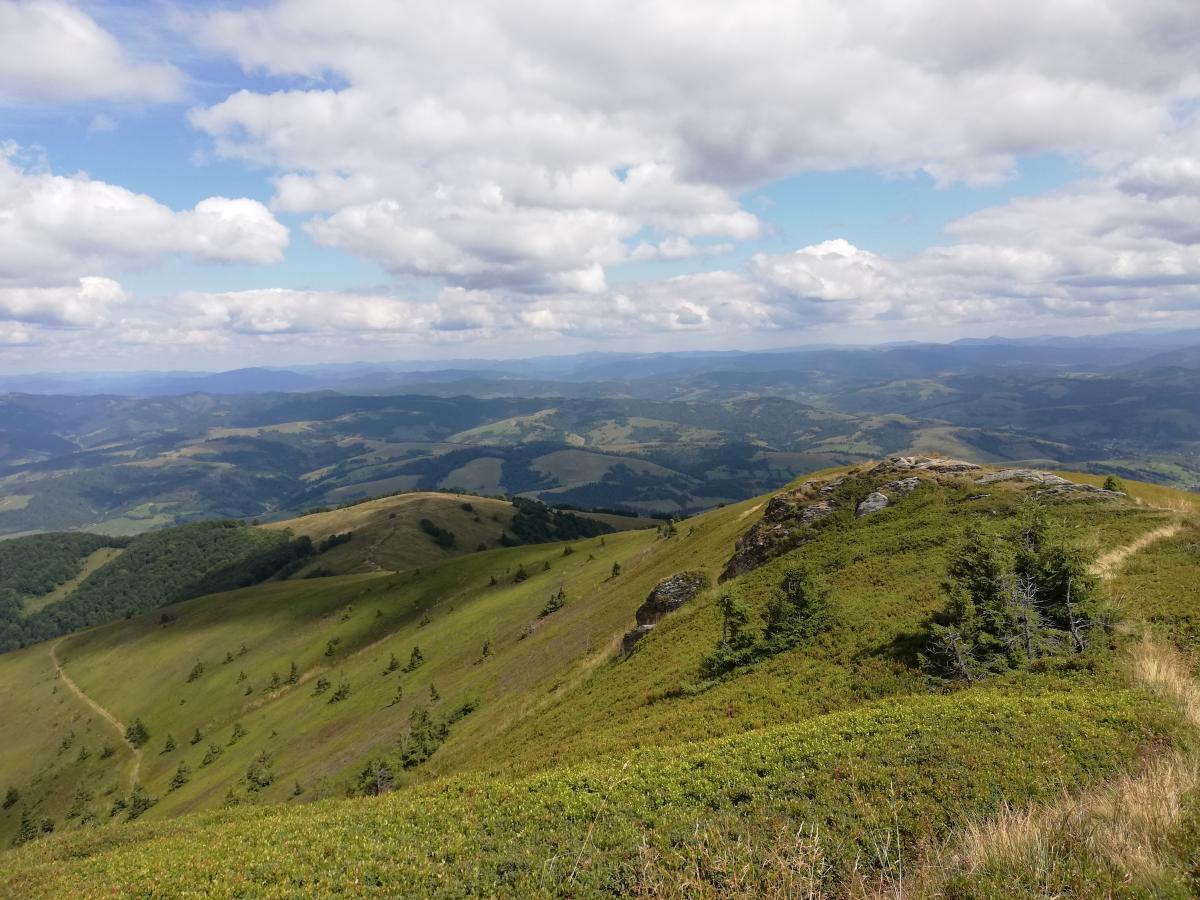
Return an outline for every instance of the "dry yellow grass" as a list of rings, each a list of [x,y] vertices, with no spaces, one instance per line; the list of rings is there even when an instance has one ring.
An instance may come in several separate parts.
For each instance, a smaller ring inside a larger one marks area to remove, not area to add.
[[[1022,871],[1038,877],[1049,874],[1060,861],[1066,848],[1117,869],[1130,881],[1150,879],[1162,872],[1169,863],[1170,838],[1183,810],[1183,797],[1200,786],[1200,759],[1195,752],[1176,750],[1151,758],[1142,768],[1079,795],[1064,795],[1060,802],[1023,809],[1006,807],[989,820],[967,824],[948,845],[932,855],[921,868],[921,876],[907,887],[894,882],[883,886],[874,896],[941,897],[941,884],[948,874],[989,871]],[[1200,695],[1188,661],[1176,648],[1147,636],[1133,649],[1131,665],[1134,682],[1174,704],[1192,726],[1200,728]]]

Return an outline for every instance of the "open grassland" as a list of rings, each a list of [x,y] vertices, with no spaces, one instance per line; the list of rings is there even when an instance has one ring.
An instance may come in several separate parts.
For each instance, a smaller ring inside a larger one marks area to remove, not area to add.
[[[261,527],[272,530],[286,530],[297,536],[308,536],[317,545],[334,535],[350,533],[351,539],[316,558],[300,572],[301,576],[317,567],[340,574],[359,572],[411,570],[479,549],[499,547],[499,538],[512,521],[514,511],[510,502],[463,494],[415,492],[377,499],[268,524]],[[425,518],[455,534],[455,544],[450,547],[439,546],[418,524]]]
[[[1197,534],[1177,495],[1130,484],[1132,500],[1081,494],[1037,498],[1037,486],[1009,482],[981,487],[968,477],[931,484],[866,519],[842,513],[825,521],[806,545],[733,581],[757,626],[786,566],[802,560],[830,587],[835,625],[813,641],[711,682],[697,668],[721,633],[715,588],[664,619],[627,657],[617,651],[644,597],[661,580],[687,569],[716,578],[736,541],[762,514],[763,497],[685,520],[673,536],[638,530],[566,543],[492,549],[403,570],[280,582],[193,600],[69,637],[57,646],[64,673],[122,724],[141,719],[150,731],[138,778],[155,803],[128,826],[77,828],[82,816],[107,821],[131,760],[113,728],[64,689],[45,644],[0,657],[0,708],[31,731],[11,752],[40,757],[39,769],[12,767],[23,801],[0,813],[0,841],[8,841],[28,805],[66,831],[0,858],[0,891],[22,896],[201,891],[214,896],[321,894],[446,894],[829,895],[893,884],[897,872],[946,851],[963,827],[1120,779],[1159,755],[1185,751],[1193,739],[1178,703],[1132,675],[1123,649],[1104,648],[970,688],[932,692],[916,661],[927,619],[946,602],[939,582],[968,523],[1003,534],[1038,501],[1064,540],[1106,554],[1138,546],[1115,566],[1106,586],[1131,620],[1147,619],[1184,643],[1194,622]],[[448,726],[436,753],[407,769],[394,764],[422,710]],[[370,760],[392,759],[395,793],[376,799],[342,800]],[[1151,544],[1143,537],[1169,525],[1180,530]],[[116,749],[101,767],[95,752],[106,740]],[[53,755],[72,727],[76,732],[70,751]],[[9,747],[0,746],[0,771],[9,773]],[[406,672],[415,646],[424,660]],[[560,590],[566,604],[546,612]]]
[[[381,498],[267,524],[261,528],[309,537],[316,546],[336,535],[350,535],[348,542],[340,543],[316,557],[297,573],[300,578],[318,569],[326,573],[343,574],[388,571],[407,571],[473,552],[501,547],[501,538],[511,526],[516,511],[509,501],[458,493],[410,492]],[[578,513],[620,530],[650,527],[652,523],[645,519],[602,514]],[[454,545],[442,546],[420,527],[424,519],[454,534]]]
[[[914,698],[901,705],[886,703],[742,736],[635,754],[625,761],[585,764],[527,779],[454,778],[380,800],[330,803],[304,809],[257,809],[113,831],[85,832],[64,841],[46,841],[0,863],[1,882],[14,894],[88,897],[150,889],[168,895],[202,888],[208,896],[379,895],[459,896],[467,894],[557,895],[680,893],[686,883],[719,893],[736,883],[743,892],[783,887],[770,882],[781,873],[764,866],[775,828],[782,819],[814,834],[807,860],[814,888],[828,889],[897,863],[891,856],[937,838],[959,816],[992,810],[1003,796],[1048,797],[1129,764],[1144,743],[1170,737],[1170,717],[1147,695],[1130,692],[1049,692],[1036,696],[1002,696],[983,691],[959,696]],[[741,858],[715,859],[697,823],[708,823],[727,845],[742,847]]]

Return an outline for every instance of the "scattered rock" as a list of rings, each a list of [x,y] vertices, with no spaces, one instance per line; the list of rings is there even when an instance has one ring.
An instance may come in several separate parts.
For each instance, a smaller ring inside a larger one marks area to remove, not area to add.
[[[927,472],[935,474],[956,474],[981,469],[979,465],[961,460],[918,456],[895,456],[887,459],[875,466],[869,473],[873,475],[914,471]]]
[[[912,493],[921,485],[921,479],[915,476],[897,480],[884,485],[883,490],[903,497]]]
[[[646,625],[639,625],[624,635],[622,642],[622,652],[628,654],[633,648],[644,636],[653,630],[654,625],[650,624]]]
[[[1122,499],[1128,497],[1125,492],[1107,490],[1086,484],[1069,483],[1057,485],[1034,492],[1039,496],[1057,496],[1073,494],[1085,494],[1096,497],[1114,499]]]
[[[1059,486],[1074,485],[1068,479],[1048,472],[1025,468],[1018,468],[1014,469],[1006,469],[983,475],[975,479],[976,484],[984,485],[1015,480],[1027,481],[1040,484]]]
[[[833,479],[819,488],[819,493],[826,494],[831,494],[847,480],[847,476],[843,475]],[[815,483],[813,482],[806,482],[801,489]]]
[[[667,614],[674,611],[709,586],[708,576],[700,572],[683,572],[666,579],[654,587],[635,614],[638,625],[653,625]]]
[[[654,587],[635,614],[637,626],[623,637],[622,651],[628,653],[637,642],[654,628],[655,624],[667,614],[674,611],[709,586],[709,577],[701,572],[683,572],[667,578]]]
[[[877,491],[869,494],[859,504],[855,512],[856,517],[861,517],[882,510],[890,505],[890,500],[886,495]]]

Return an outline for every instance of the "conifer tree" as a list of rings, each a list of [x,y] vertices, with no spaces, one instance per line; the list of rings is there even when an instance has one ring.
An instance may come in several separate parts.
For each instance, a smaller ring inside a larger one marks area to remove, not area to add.
[[[765,652],[774,653],[794,647],[831,627],[833,618],[826,590],[803,568],[793,567],[785,571],[778,590],[767,606],[767,619],[764,635]]]
[[[10,846],[17,847],[24,845],[38,836],[38,830],[27,808],[23,807],[18,828]]]

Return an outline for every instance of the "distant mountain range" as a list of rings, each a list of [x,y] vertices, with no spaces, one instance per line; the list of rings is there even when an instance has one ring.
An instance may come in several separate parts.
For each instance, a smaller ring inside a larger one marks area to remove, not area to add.
[[[696,351],[672,353],[591,353],[498,360],[468,359],[332,364],[286,367],[251,367],[213,373],[187,371],[54,373],[0,376],[0,393],[60,394],[159,397],[194,393],[232,394],[331,390],[357,394],[416,393],[485,393],[491,395],[557,394],[660,397],[680,379],[711,372],[792,373],[791,386],[803,390],[806,373],[873,379],[935,376],[950,370],[991,366],[1059,371],[1069,367],[1104,373],[1131,366],[1143,369],[1150,365],[1200,368],[1200,329],[1174,331],[1126,332],[1084,337],[1046,336],[1015,339],[1000,337],[962,339],[947,344],[910,342],[872,346],[819,345],[764,351]],[[563,384],[578,386],[564,392]]]

